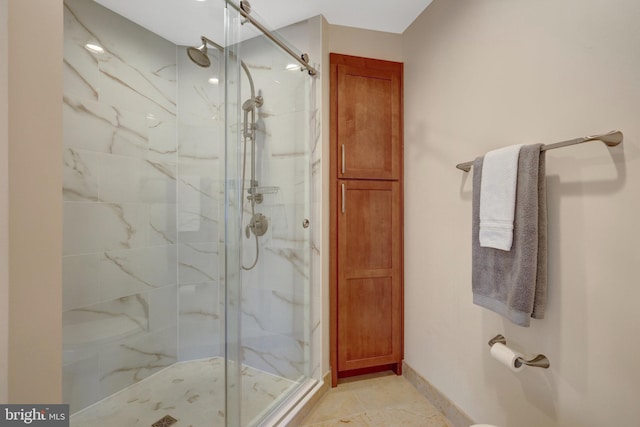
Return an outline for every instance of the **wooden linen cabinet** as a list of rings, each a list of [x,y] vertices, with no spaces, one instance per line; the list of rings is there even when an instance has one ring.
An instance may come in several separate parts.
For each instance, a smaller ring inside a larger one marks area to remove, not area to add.
[[[403,180],[402,101],[403,63],[341,55],[331,53],[330,58],[331,159],[330,220],[331,355],[332,385],[337,385],[338,378],[392,368],[397,374],[401,374],[403,355]]]

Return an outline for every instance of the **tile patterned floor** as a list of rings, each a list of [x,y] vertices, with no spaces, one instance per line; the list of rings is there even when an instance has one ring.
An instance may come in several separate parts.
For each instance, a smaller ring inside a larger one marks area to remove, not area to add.
[[[175,364],[87,408],[72,415],[70,425],[74,427],[148,427],[153,425],[166,426],[171,424],[162,422],[165,415],[170,415],[177,420],[173,427],[193,427],[216,426],[223,427],[225,423],[225,381],[224,358],[212,358]],[[287,396],[298,383],[246,366],[241,366],[242,425],[251,425],[253,420],[258,420],[266,409],[282,398]]]
[[[303,422],[301,427],[332,427],[336,426],[347,427],[393,427],[397,426],[416,427],[454,427],[451,423],[423,396],[404,378],[390,372],[361,377],[355,377],[340,383],[337,388],[332,388],[322,399]]]

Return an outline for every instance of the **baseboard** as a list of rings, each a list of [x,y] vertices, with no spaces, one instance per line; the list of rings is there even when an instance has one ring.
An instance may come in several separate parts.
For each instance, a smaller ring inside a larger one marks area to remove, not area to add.
[[[322,383],[317,385],[297,406],[299,406],[292,411],[292,414],[276,426],[280,427],[299,427],[320,400],[329,391],[331,384],[331,374],[327,373],[324,377]]]
[[[474,424],[473,420],[442,393],[419,374],[408,364],[404,361],[403,375],[408,381],[440,411],[444,414],[449,421],[456,427],[468,427]]]

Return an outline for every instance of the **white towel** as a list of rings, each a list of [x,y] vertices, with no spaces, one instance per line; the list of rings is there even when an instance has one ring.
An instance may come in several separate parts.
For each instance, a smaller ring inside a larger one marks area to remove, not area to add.
[[[518,163],[519,155],[522,144],[505,147],[485,153],[481,181],[480,204],[480,222],[479,241],[481,247],[489,247],[507,251],[511,250],[513,238],[513,226],[516,198],[516,191],[518,171]]]

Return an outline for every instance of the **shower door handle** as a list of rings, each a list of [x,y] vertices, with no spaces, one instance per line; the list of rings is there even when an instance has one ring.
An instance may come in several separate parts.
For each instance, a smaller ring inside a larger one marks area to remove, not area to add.
[[[345,191],[345,185],[344,183],[341,185],[342,189],[342,212],[344,215],[345,211],[345,204],[346,200]]]
[[[346,163],[345,156],[345,144],[342,144],[341,146],[342,152],[341,151],[342,156],[341,159],[341,166],[342,174],[346,173],[345,172],[345,161]]]

